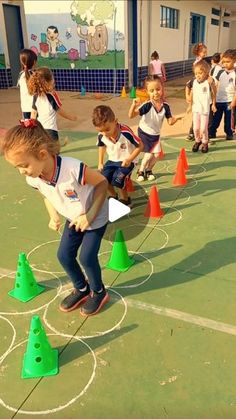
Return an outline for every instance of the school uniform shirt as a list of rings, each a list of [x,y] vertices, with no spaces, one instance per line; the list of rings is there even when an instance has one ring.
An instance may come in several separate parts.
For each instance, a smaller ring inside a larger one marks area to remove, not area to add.
[[[162,64],[163,64],[161,60],[159,59],[157,60],[151,60],[150,63],[153,67],[152,75],[159,75],[157,76],[162,77]]]
[[[196,112],[202,114],[209,114],[210,110],[210,106],[212,102],[211,95],[211,89],[208,80],[202,81],[204,82],[199,82],[195,79],[191,79],[193,80],[188,81],[187,85],[191,90],[192,88],[192,95],[193,99],[192,112]]]
[[[56,92],[48,92],[48,93],[41,95],[34,95],[33,98],[33,103],[32,105],[33,109],[37,111],[38,115],[38,121],[43,125],[44,129],[48,129],[57,131],[58,130],[57,125],[57,113],[58,109],[62,106],[61,102]]]
[[[124,125],[119,124],[119,133],[115,143],[112,140],[100,133],[98,134],[97,147],[106,146],[106,151],[108,155],[109,160],[115,162],[119,162],[130,157],[130,155],[134,150],[134,149],[138,147],[140,143],[140,139],[133,132],[130,128]],[[135,157],[134,161],[135,163],[139,160]]]
[[[76,159],[69,157],[62,157],[59,155],[55,157],[54,172],[51,180],[47,181],[39,177],[35,178],[27,176],[26,178],[26,182],[33,187],[39,190],[43,196],[47,198],[48,200],[57,211],[60,214],[70,221],[74,220],[78,216],[86,213],[90,208],[93,202],[93,196],[95,188],[93,185],[89,185],[85,183],[85,177],[86,165],[82,162]],[[95,219],[88,228],[88,230],[100,228],[108,222],[108,205],[106,198]]]
[[[160,135],[160,133],[161,127],[163,123],[164,117],[168,119],[172,117],[171,111],[169,106],[168,103],[164,102],[159,112],[150,100],[139,107],[139,114],[141,117],[141,119],[139,123],[139,128],[146,133],[152,135]]]
[[[20,72],[18,80],[17,85],[20,89],[20,98],[21,108],[22,112],[31,112],[32,110],[33,96],[29,94],[27,84],[26,76],[24,71],[23,71],[21,72]],[[29,70],[29,73],[31,74],[34,72]]]
[[[236,83],[236,69],[234,69],[230,71],[229,72],[223,69],[218,72],[218,73],[215,78],[218,83],[216,99],[216,102],[225,103],[231,103],[235,95]]]
[[[222,68],[219,64],[217,64],[211,67],[210,76],[211,76],[215,79],[213,80],[216,80],[216,76],[219,72],[220,70],[221,72]]]

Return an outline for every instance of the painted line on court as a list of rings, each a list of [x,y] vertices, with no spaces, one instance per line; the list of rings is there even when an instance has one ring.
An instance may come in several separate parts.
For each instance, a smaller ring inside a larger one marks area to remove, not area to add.
[[[129,299],[126,298],[125,300],[129,308],[130,307],[135,308],[153,313],[159,315],[172,318],[172,319],[179,320],[200,326],[232,335],[236,335],[236,325],[233,325],[221,322],[206,318],[169,308],[148,304],[141,301]]]

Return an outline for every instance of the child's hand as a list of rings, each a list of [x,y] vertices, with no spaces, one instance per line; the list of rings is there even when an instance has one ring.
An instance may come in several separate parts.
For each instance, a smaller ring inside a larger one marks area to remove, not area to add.
[[[58,219],[59,220],[50,219],[48,226],[51,229],[55,231],[58,231],[60,229],[61,225],[61,221]]]
[[[213,113],[216,113],[217,110],[216,105],[212,105],[212,109],[211,107]]]
[[[234,101],[232,102],[228,105],[228,109],[232,109],[231,110],[235,107],[235,102]]]
[[[102,172],[101,171],[103,170],[104,166],[105,165],[101,163],[99,164],[98,165],[98,171]]]
[[[135,107],[136,108],[140,106],[141,105],[141,101],[140,98],[136,98],[132,100],[134,101],[132,102]]]
[[[132,162],[128,159],[124,159],[122,162],[121,167],[129,167],[131,163]]]
[[[86,230],[89,226],[91,222],[89,219],[87,214],[83,214],[81,215],[70,222],[69,227],[70,229],[73,226],[75,226],[75,230],[78,232],[80,230],[82,232]]]

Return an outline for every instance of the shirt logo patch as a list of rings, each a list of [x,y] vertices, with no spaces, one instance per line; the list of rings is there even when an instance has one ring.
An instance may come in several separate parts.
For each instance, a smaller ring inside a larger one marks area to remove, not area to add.
[[[233,78],[230,78],[229,81],[229,83],[233,83],[234,82]]]
[[[121,143],[120,148],[124,150],[124,149],[128,148],[127,147],[125,143]]]
[[[207,87],[203,87],[203,93],[206,93],[207,91]]]
[[[79,198],[75,190],[70,189],[65,191],[65,196],[71,200],[69,201],[79,201]]]

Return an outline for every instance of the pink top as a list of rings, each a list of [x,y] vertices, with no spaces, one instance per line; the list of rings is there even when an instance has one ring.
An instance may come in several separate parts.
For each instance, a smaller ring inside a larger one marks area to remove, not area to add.
[[[162,62],[159,58],[158,60],[151,60],[150,63],[153,67],[152,75],[155,75],[162,76],[162,72],[161,67],[163,63]]]

